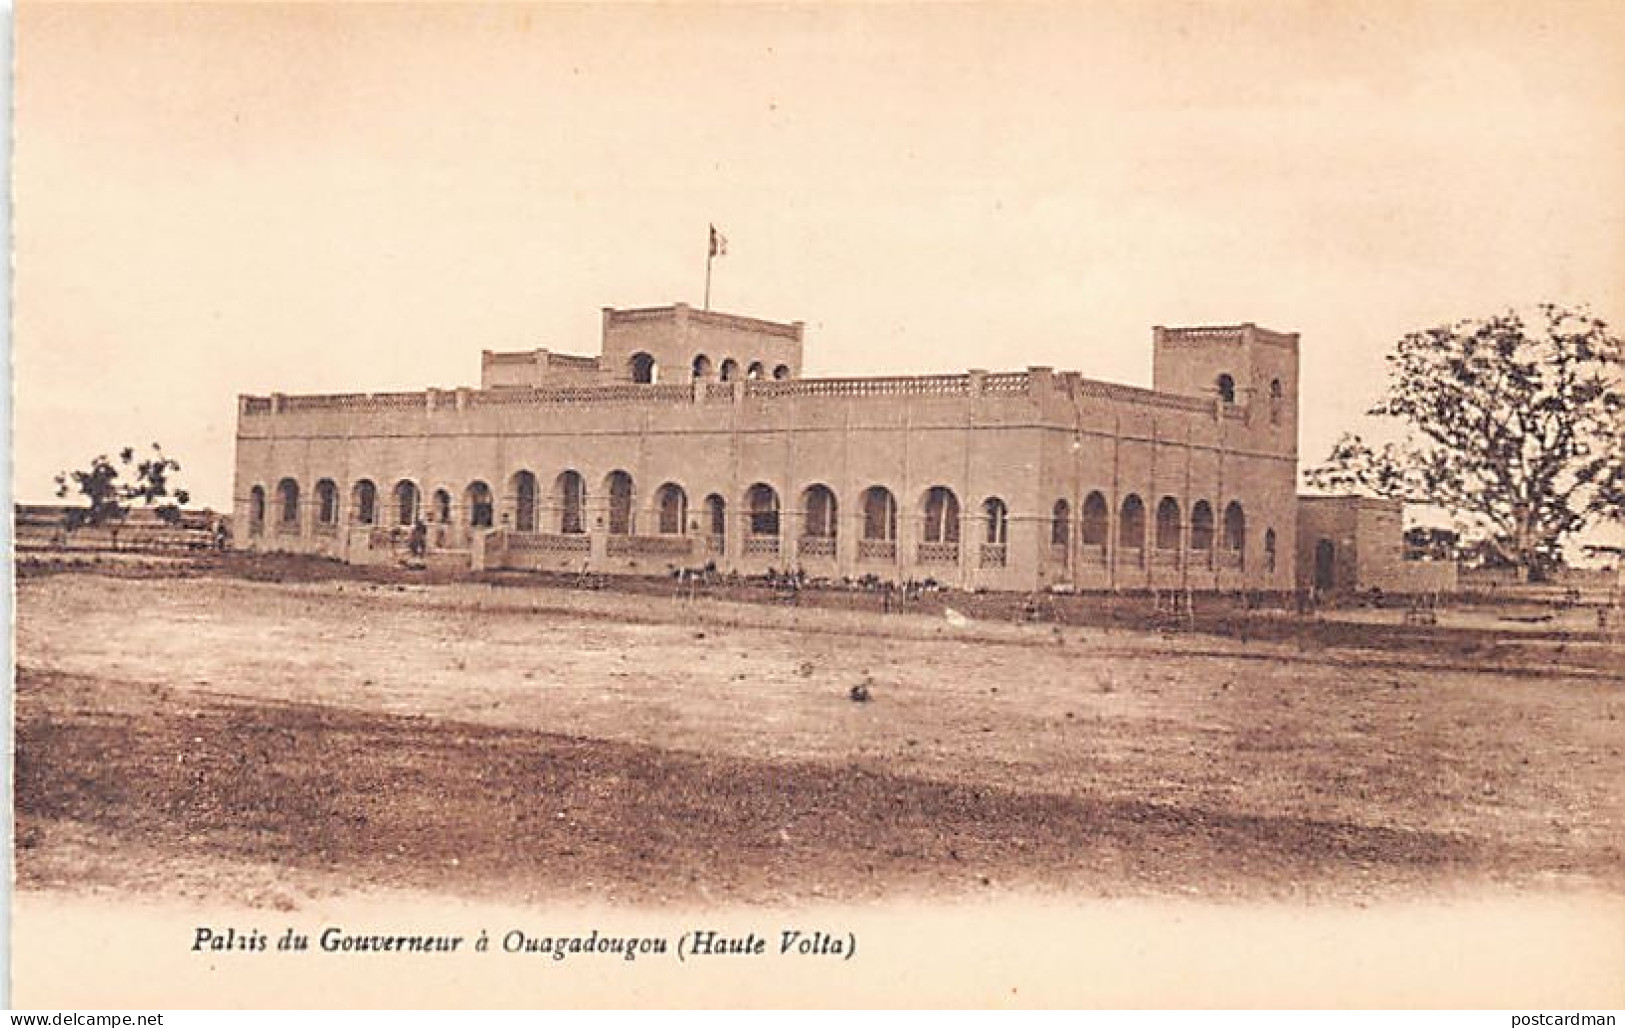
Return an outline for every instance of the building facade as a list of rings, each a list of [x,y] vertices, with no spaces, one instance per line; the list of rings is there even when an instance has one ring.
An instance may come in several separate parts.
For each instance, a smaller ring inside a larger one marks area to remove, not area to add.
[[[933,580],[956,587],[1019,590],[1292,589],[1296,548],[1298,338],[1251,325],[1154,329],[1154,388],[1125,387],[1051,369],[892,377],[803,378],[804,327],[677,306],[604,311],[601,355],[586,357],[541,350],[483,354],[480,387],[402,393],[240,396],[235,471],[236,544],[256,550],[319,554],[359,563],[393,561],[416,525],[436,566],[654,574],[704,566],[747,574],[795,568],[813,577]]]
[[[1358,496],[1305,496],[1298,497],[1296,575],[1299,585],[1326,594],[1376,592],[1402,594],[1453,593],[1457,587],[1457,568],[1454,560],[1408,560],[1405,554],[1402,501]]]

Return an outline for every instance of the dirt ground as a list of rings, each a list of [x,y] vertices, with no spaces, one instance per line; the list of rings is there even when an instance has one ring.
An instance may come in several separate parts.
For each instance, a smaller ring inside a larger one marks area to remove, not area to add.
[[[75,572],[21,578],[17,598],[17,871],[23,890],[141,893],[292,909],[313,896],[399,887],[467,897],[649,904],[780,903],[1057,892],[1078,896],[1349,901],[1494,890],[1625,890],[1625,661],[1595,643],[1573,664],[1530,646],[1478,649],[1476,659],[1415,646],[1387,649],[968,618],[754,604],[612,591],[344,580],[266,582],[226,576],[141,576]],[[869,703],[848,698],[857,683],[869,683]]]

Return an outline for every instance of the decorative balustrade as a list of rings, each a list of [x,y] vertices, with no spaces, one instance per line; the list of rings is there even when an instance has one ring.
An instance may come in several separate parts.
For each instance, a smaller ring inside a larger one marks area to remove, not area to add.
[[[778,557],[780,548],[779,539],[775,536],[747,536],[743,541],[742,552],[744,556],[769,557]]]
[[[1217,566],[1224,570],[1242,570],[1244,564],[1243,551],[1238,549],[1219,549],[1217,553]]]
[[[1007,545],[1000,543],[984,543],[980,545],[979,562],[981,568],[996,568],[1006,566],[1007,552]]]
[[[508,549],[512,551],[521,551],[569,554],[586,554],[590,552],[590,538],[583,534],[563,534],[508,531],[504,533],[504,540]]]
[[[687,537],[674,535],[662,536],[648,536],[614,535],[606,539],[606,553],[611,556],[633,556],[675,558],[685,558],[691,556],[693,551],[693,541]]]
[[[296,536],[301,534],[302,530],[302,524],[298,521],[278,520],[275,524],[275,532],[279,535],[291,535]]]
[[[1108,550],[1105,543],[1084,543],[1079,545],[1077,559],[1080,564],[1103,565],[1107,562]]]
[[[957,564],[959,560],[959,544],[955,542],[920,542],[917,548],[917,563],[924,565],[948,565]]]
[[[767,399],[792,397],[853,398],[916,396],[962,397],[971,395],[971,375],[964,374],[823,378],[702,383],[701,398],[708,403],[732,401],[737,383],[746,399]],[[696,400],[694,383],[662,384],[607,383],[546,386],[505,385],[463,392],[465,406],[472,409],[564,404],[690,404]],[[341,411],[430,410],[430,391],[417,392],[328,394],[281,397],[279,409],[285,413],[337,410]],[[1013,372],[981,375],[981,394],[1022,395],[1031,389],[1028,372]],[[272,414],[274,404],[270,397],[245,397],[244,414],[257,415]],[[548,360],[568,366],[586,368],[595,364],[596,359],[551,354]],[[439,410],[454,410],[458,390],[436,390]]]
[[[704,549],[707,554],[722,555],[725,551],[725,537],[722,535],[706,535],[704,538]]]
[[[1050,558],[1051,562],[1059,564],[1067,564],[1069,557],[1069,550],[1066,544],[1062,543],[1052,543],[1050,549]]]
[[[745,382],[745,396],[753,398],[789,397],[794,396],[845,397],[897,396],[908,395],[956,396],[969,395],[970,375],[943,375],[796,379],[786,380],[758,380]]]
[[[981,388],[982,393],[1007,394],[1005,393],[1026,394],[1030,389],[1030,375],[1026,372],[1007,372],[1005,373],[990,373],[983,376]]]
[[[798,541],[797,551],[800,556],[806,558],[826,558],[833,559],[836,554],[836,538],[827,536],[803,536]]]
[[[1151,551],[1151,561],[1153,566],[1160,567],[1177,567],[1180,562],[1181,552],[1177,549],[1156,548]]]
[[[859,539],[857,557],[861,561],[895,563],[897,556],[897,544],[895,540],[885,539]]]
[[[1065,380],[1072,383],[1074,396],[1083,396],[1117,402],[1124,402],[1200,414],[1213,415],[1213,400],[1170,394],[1142,388],[1070,376]]]
[[[1116,560],[1117,565],[1121,567],[1139,567],[1144,565],[1145,550],[1141,547],[1119,547],[1117,551]]]

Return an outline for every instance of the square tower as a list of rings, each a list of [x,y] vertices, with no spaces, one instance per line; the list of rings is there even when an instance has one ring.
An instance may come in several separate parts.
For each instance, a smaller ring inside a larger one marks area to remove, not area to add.
[[[695,379],[717,381],[752,378],[781,379],[800,377],[802,366],[804,324],[798,321],[787,324],[693,308],[680,302],[668,307],[622,310],[603,308],[602,368],[612,380],[650,383],[685,383]]]
[[[1217,403],[1247,409],[1251,426],[1267,429],[1279,447],[1295,453],[1298,427],[1299,334],[1274,332],[1249,322],[1240,325],[1173,328],[1154,327],[1153,388],[1158,391],[1210,399]]]

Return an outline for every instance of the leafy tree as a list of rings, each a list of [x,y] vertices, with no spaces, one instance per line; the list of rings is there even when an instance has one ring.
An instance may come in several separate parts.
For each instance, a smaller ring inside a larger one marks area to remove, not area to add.
[[[1469,320],[1406,334],[1389,356],[1388,394],[1368,413],[1402,423],[1401,441],[1374,446],[1355,433],[1340,437],[1324,465],[1306,471],[1306,483],[1315,488],[1439,504],[1483,529],[1490,552],[1536,579],[1561,562],[1562,541],[1595,520],[1618,518],[1625,507],[1625,396],[1621,340],[1590,313],[1547,304],[1528,323],[1516,310],[1483,320]]]
[[[182,470],[178,462],[166,456],[158,443],[152,443],[152,456],[137,461],[133,448],[127,447],[120,451],[116,463],[105,454],[94,457],[87,468],[56,475],[57,495],[62,498],[77,494],[86,500],[86,506],[71,508],[65,515],[66,526],[70,531],[82,527],[110,527],[116,535],[136,500],[153,509],[162,520],[173,525],[181,519],[181,507],[191,500],[187,489],[173,487],[171,478]]]

